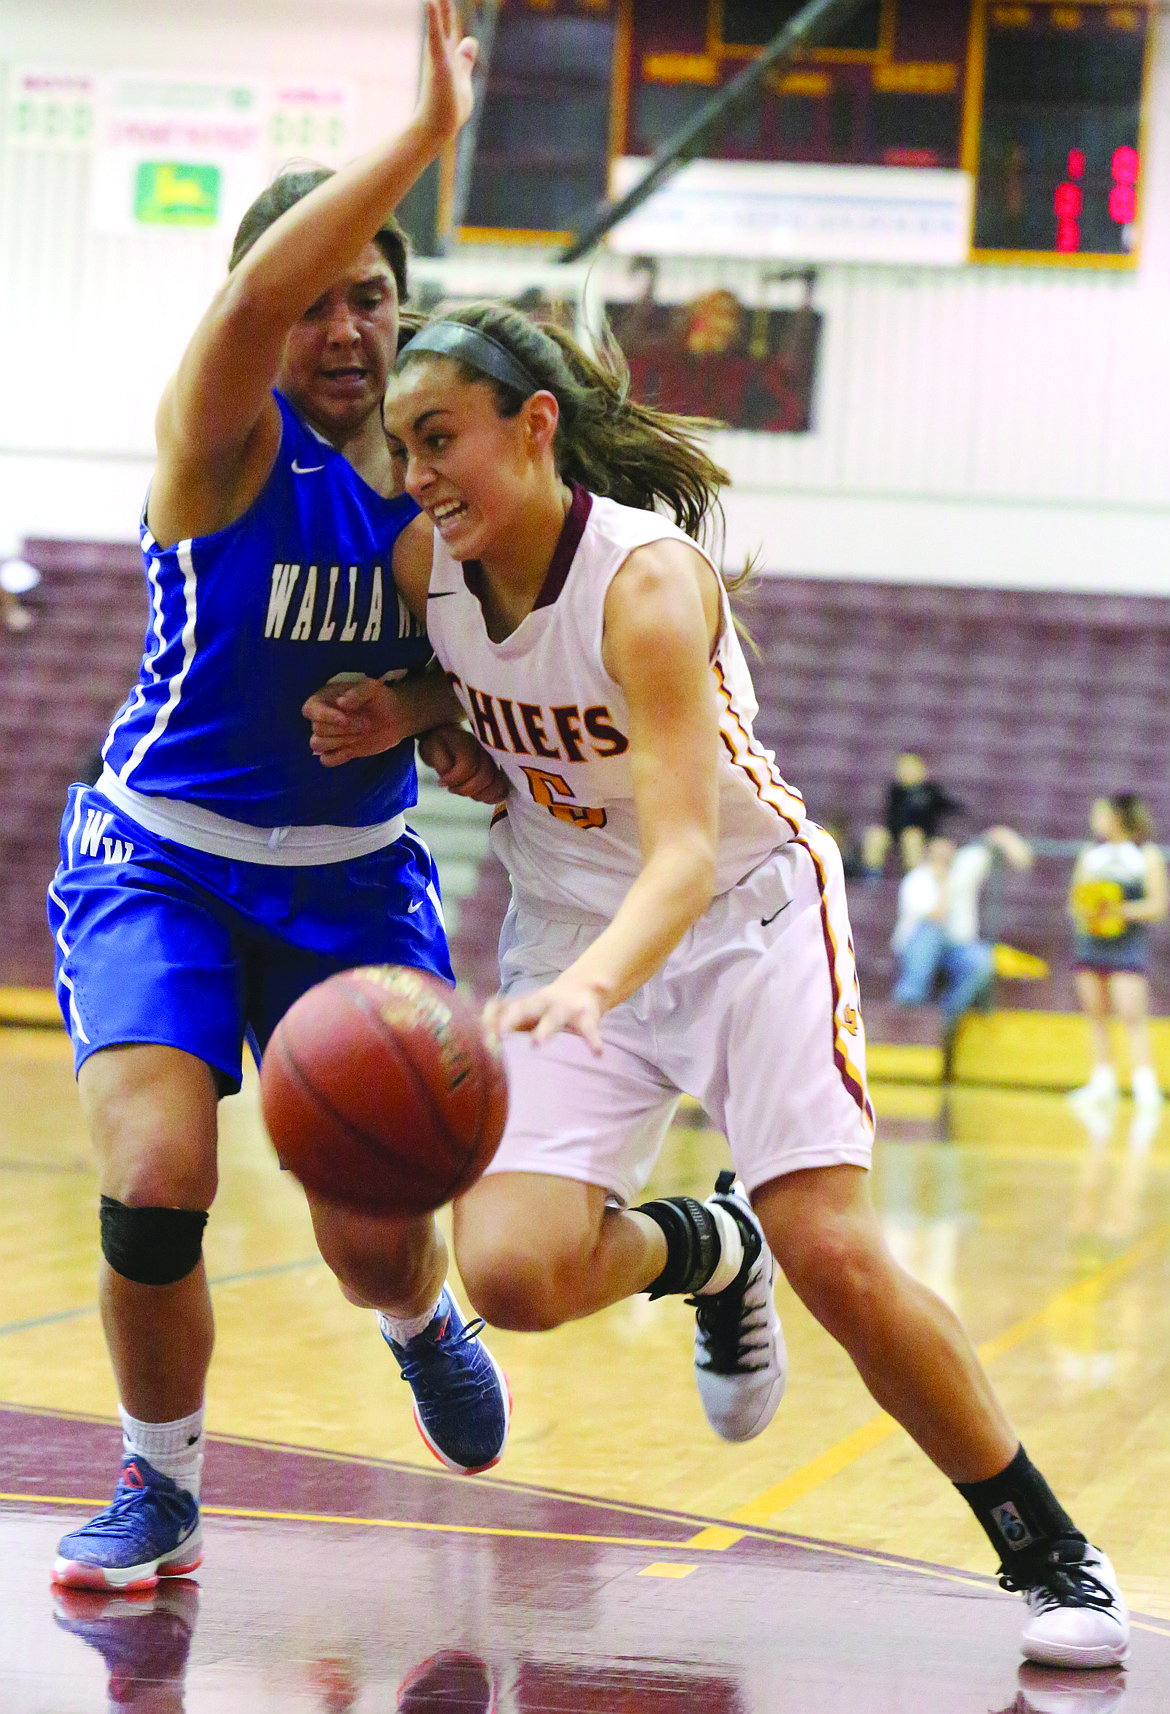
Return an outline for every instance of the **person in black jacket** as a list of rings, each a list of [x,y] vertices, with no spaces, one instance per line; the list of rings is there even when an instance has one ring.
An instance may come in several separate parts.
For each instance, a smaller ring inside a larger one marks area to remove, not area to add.
[[[898,756],[887,792],[885,824],[868,827],[864,842],[864,862],[868,874],[880,873],[891,845],[897,846],[903,871],[907,873],[922,862],[927,841],[938,834],[946,818],[962,810],[965,806],[929,777],[924,759],[915,753],[905,752]]]

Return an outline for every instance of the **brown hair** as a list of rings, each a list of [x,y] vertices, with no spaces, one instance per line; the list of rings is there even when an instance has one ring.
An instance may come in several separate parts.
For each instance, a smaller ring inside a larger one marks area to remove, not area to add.
[[[1155,833],[1152,818],[1144,801],[1135,793],[1129,791],[1110,795],[1108,801],[1122,826],[1123,831],[1135,842],[1144,843],[1152,840]]]
[[[284,172],[260,193],[242,217],[234,239],[228,266],[230,271],[235,268],[264,232],[278,219],[313,190],[333,175],[331,169],[319,167],[306,170]],[[407,241],[405,233],[392,214],[387,216],[373,239],[394,274],[400,303],[407,298]]]
[[[606,327],[596,356],[589,354],[571,334],[554,324],[539,325],[517,309],[493,302],[440,306],[430,321],[457,322],[482,332],[506,349],[532,378],[535,390],[552,392],[561,410],[553,451],[559,474],[598,494],[637,509],[656,510],[661,501],[687,535],[698,541],[711,531],[721,533],[722,515],[718,494],[731,478],[703,451],[698,435],[721,425],[710,419],[669,414],[633,401],[627,363],[610,330]],[[465,380],[491,386],[501,416],[516,417],[527,395],[483,372],[453,353],[450,357]],[[399,368],[433,353],[407,351],[399,359]]]

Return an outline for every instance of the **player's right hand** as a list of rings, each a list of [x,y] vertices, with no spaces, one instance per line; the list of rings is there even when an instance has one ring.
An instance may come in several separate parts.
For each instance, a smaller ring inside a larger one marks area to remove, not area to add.
[[[530,1033],[535,1047],[561,1031],[576,1035],[585,1041],[597,1058],[604,1053],[599,1021],[607,1008],[600,985],[577,977],[571,968],[550,983],[530,994],[510,998],[498,994],[484,1006],[484,1026],[500,1036],[514,1032]]]
[[[302,707],[302,712],[311,724],[310,747],[325,766],[335,767],[355,758],[380,754],[394,747],[411,733],[404,730],[394,689],[382,681],[364,677],[351,681],[333,681],[312,695]]]

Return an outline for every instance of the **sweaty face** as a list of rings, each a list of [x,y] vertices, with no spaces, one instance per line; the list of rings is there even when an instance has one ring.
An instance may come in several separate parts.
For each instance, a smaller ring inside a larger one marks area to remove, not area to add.
[[[342,445],[363,427],[378,408],[395,353],[398,325],[398,296],[393,272],[374,243],[369,243],[353,268],[312,305],[288,334],[276,384],[305,418],[334,445]]]
[[[464,381],[456,365],[441,356],[411,362],[402,373],[391,377],[384,402],[383,418],[388,444],[407,491],[425,511],[455,559],[466,560],[490,558],[493,545],[506,541],[535,485],[536,471],[525,440],[525,411],[515,418],[500,417],[490,384]]]

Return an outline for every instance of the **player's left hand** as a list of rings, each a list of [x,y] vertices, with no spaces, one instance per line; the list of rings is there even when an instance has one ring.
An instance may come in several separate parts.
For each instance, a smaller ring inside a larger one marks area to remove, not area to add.
[[[331,681],[310,697],[302,707],[302,713],[311,723],[310,747],[325,766],[335,767],[355,758],[380,754],[394,747],[411,734],[405,726],[394,688],[381,681],[364,677],[356,680]]]
[[[418,752],[422,761],[435,771],[442,786],[456,795],[465,796],[486,804],[499,804],[506,796],[510,786],[507,777],[472,733],[459,726],[443,724],[419,736]]]
[[[550,984],[530,994],[510,999],[498,996],[488,1002],[484,1012],[485,1025],[502,1035],[512,1032],[531,1032],[535,1046],[562,1030],[580,1036],[599,1058],[604,1050],[599,1025],[606,1006],[600,985],[573,976],[571,969]]]

